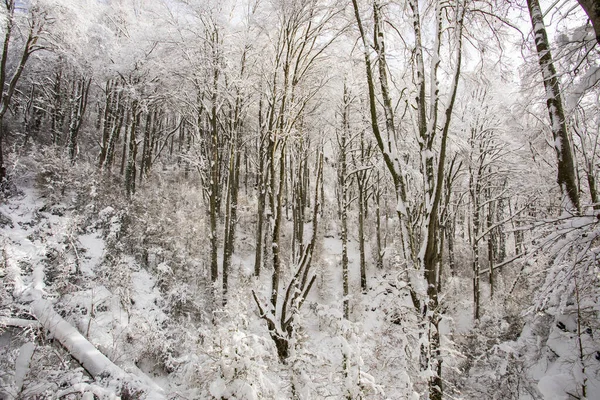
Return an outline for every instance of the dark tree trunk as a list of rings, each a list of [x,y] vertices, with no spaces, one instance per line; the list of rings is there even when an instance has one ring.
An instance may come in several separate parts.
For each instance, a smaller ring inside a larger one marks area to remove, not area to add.
[[[15,21],[14,17],[16,6],[16,0],[4,0],[4,6],[6,9],[4,33],[5,33],[0,60],[0,154],[0,183],[4,181],[7,173],[3,151],[3,143],[6,133],[1,124],[5,115],[8,110],[12,97],[16,90],[17,84],[31,54],[43,47],[36,45],[44,25],[44,19],[32,15],[29,24],[25,44],[21,53],[15,69],[10,79],[7,80],[8,67],[7,65],[8,55]]]
[[[120,134],[123,124],[125,117],[125,107],[123,104],[124,101],[122,93],[118,92],[116,96],[117,96],[116,103],[116,114],[114,123],[111,124],[110,132],[106,150],[105,158],[101,166],[101,167],[107,169],[105,170],[110,171],[114,159],[115,151],[118,142],[120,138]]]
[[[136,163],[138,147],[137,138],[137,131],[141,114],[141,112],[138,108],[138,103],[135,99],[132,104],[132,113],[131,122],[129,130],[129,134],[127,158],[127,163],[125,173],[125,184],[126,192],[128,197],[135,193],[136,187],[136,181],[137,167]]]
[[[108,144],[112,127],[115,123],[117,114],[115,108],[116,107],[117,95],[114,90],[116,85],[114,80],[110,79],[106,82],[105,93],[105,102],[101,125],[102,127],[102,137],[100,147],[100,153],[98,159],[98,167],[102,167],[105,161],[107,152]]]
[[[544,81],[544,86],[546,90],[546,96],[547,106],[557,159],[558,167],[557,182],[564,198],[564,207],[579,213],[580,207],[578,186],[575,174],[575,167],[570,140],[567,130],[565,117],[560,92],[559,80],[554,66],[542,13],[538,0],[527,0],[535,41],[538,59]],[[597,12],[597,8],[589,11]]]
[[[53,101],[51,115],[51,124],[52,144],[58,145],[60,140],[62,125],[62,98],[61,94],[62,78],[62,67],[59,63],[59,69],[55,74],[53,88]]]
[[[144,136],[142,146],[142,151],[139,169],[139,183],[141,184],[145,176],[145,174],[148,168],[147,168],[146,164],[149,158],[148,154],[151,152],[151,134],[153,127],[153,112],[149,109],[146,116],[144,131]]]
[[[349,319],[349,275],[348,266],[349,262],[348,255],[348,210],[349,206],[348,201],[349,179],[347,175],[347,160],[349,125],[349,100],[346,85],[344,88],[343,124],[339,140],[339,163],[340,169],[338,175],[338,179],[340,190],[340,213],[341,219],[342,263],[343,314],[345,319]]]
[[[383,269],[383,258],[385,253],[383,240],[382,239],[381,209],[381,199],[382,193],[381,182],[379,172],[377,172],[377,185],[375,189],[376,218],[376,237],[377,255],[376,264],[378,269]]]
[[[79,78],[74,86],[74,90],[71,101],[71,118],[69,127],[68,151],[71,162],[74,162],[77,154],[78,140],[78,135],[87,106],[89,89],[91,83],[91,79]]]
[[[364,181],[363,184],[359,184],[358,189],[358,229],[359,251],[359,263],[360,273],[361,291],[366,294],[367,291],[366,261],[365,253],[366,251],[365,240],[365,214],[366,206]],[[360,177],[359,181],[363,180]]]

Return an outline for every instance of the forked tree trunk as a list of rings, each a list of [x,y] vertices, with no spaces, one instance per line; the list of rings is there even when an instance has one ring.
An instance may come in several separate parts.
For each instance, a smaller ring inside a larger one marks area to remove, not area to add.
[[[316,244],[318,229],[319,208],[323,199],[319,200],[320,187],[322,183],[323,156],[321,152],[318,156],[318,164],[312,218],[312,235],[308,244],[303,248],[303,252],[295,266],[295,272],[285,291],[285,295],[281,296],[276,293],[271,298],[270,304],[264,305],[253,290],[253,296],[258,307],[261,318],[265,319],[271,337],[275,344],[279,358],[285,364],[291,354],[297,316],[315,281],[316,276],[311,270],[312,257]],[[273,270],[273,279],[280,279],[280,271]],[[286,175],[280,172],[280,179]],[[274,282],[274,286],[279,287],[279,283]],[[284,165],[281,158],[280,166]],[[279,196],[283,191],[279,190]],[[279,208],[280,214],[283,209]]]
[[[425,79],[419,5],[416,0],[408,1],[412,12],[415,43],[414,56],[417,81],[417,114],[416,123],[421,146],[421,163],[425,186],[425,194],[421,204],[423,209],[421,235],[413,235],[412,228],[411,215],[408,209],[406,189],[396,141],[397,137],[387,75],[388,68],[385,57],[385,47],[383,27],[379,4],[374,1],[373,8],[375,31],[374,47],[378,60],[380,85],[387,130],[387,139],[382,134],[378,125],[377,105],[372,67],[365,35],[361,20],[357,0],[352,0],[354,11],[362,42],[365,61],[372,129],[388,169],[394,181],[398,203],[397,209],[403,231],[402,232],[411,260],[418,269],[423,271],[426,284],[426,298],[422,298],[412,289],[410,293],[414,306],[422,315],[427,337],[421,348],[422,369],[429,374],[428,384],[429,398],[433,400],[441,400],[443,392],[441,373],[442,367],[439,326],[441,318],[438,301],[437,283],[438,277],[437,263],[438,259],[439,211],[445,164],[447,140],[460,75],[462,55],[462,31],[465,9],[465,5],[458,1],[453,5],[454,16],[453,21],[456,57],[447,104],[442,114],[439,109],[439,93],[437,71],[441,61],[440,54],[441,41],[443,30],[443,12],[441,3],[436,2],[436,30],[431,67],[430,100],[428,107],[425,95],[426,84]],[[434,149],[434,143],[439,140],[439,147]],[[438,158],[434,160],[435,154],[434,150],[438,150]],[[442,136],[437,141],[435,136]]]

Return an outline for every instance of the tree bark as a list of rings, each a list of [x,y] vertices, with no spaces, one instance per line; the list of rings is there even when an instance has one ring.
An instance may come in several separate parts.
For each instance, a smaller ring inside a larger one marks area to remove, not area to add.
[[[79,132],[87,106],[89,89],[91,82],[91,78],[87,79],[83,78],[78,79],[74,85],[74,90],[71,101],[71,115],[69,127],[68,150],[71,162],[74,163],[76,158],[78,145],[77,141]]]
[[[347,143],[349,127],[349,99],[346,85],[344,85],[344,96],[342,129],[339,140],[339,163],[340,167],[339,176],[340,193],[341,197],[340,202],[341,228],[342,256],[342,269],[343,309],[343,315],[345,319],[349,319],[349,275],[348,266],[349,262],[348,255],[348,228],[347,224],[348,218],[348,200],[349,178],[347,175]]]
[[[550,122],[550,126],[553,136],[558,165],[557,181],[564,199],[562,204],[568,211],[580,212],[579,192],[575,173],[575,167],[570,140],[567,130],[565,117],[560,93],[560,86],[556,71],[554,66],[542,13],[538,0],[527,0],[534,36],[535,43],[546,92],[546,100]]]
[[[0,183],[4,181],[6,177],[6,168],[4,156],[3,142],[5,135],[5,130],[3,126],[3,119],[9,107],[11,99],[15,92],[17,84],[20,78],[29,58],[34,52],[43,48],[37,45],[45,21],[32,16],[29,25],[27,37],[20,58],[14,71],[10,79],[7,84],[8,65],[7,64],[10,41],[11,41],[14,24],[15,0],[5,0],[4,3],[7,12],[6,19],[5,33],[0,62],[0,163]]]
[[[365,207],[366,209],[365,200],[365,188],[364,183],[358,186],[358,205],[358,230],[359,252],[359,263],[360,275],[361,291],[365,294],[367,291],[366,261],[365,251],[366,253],[365,238],[365,221]]]
[[[377,173],[377,181],[374,194],[375,195],[376,213],[376,244],[377,254],[376,265],[378,269],[383,269],[383,258],[385,253],[384,244],[382,238],[381,210],[381,200],[382,192],[380,176],[379,177],[379,170]]]
[[[262,265],[263,247],[263,233],[265,206],[266,190],[265,179],[266,181],[265,172],[265,154],[264,143],[266,139],[264,136],[259,139],[260,143],[258,149],[258,165],[259,163],[257,174],[257,194],[258,198],[257,205],[256,241],[254,268],[254,275],[259,277]]]
[[[106,82],[105,89],[105,101],[101,124],[102,128],[102,137],[100,147],[100,152],[98,158],[98,168],[102,167],[106,158],[108,144],[110,137],[111,129],[116,120],[116,109],[115,111],[117,94],[115,90],[116,80],[110,79]],[[54,124],[54,116],[53,118],[53,126]],[[53,127],[51,131],[55,131]]]
[[[113,163],[116,147],[120,137],[120,133],[122,128],[126,113],[124,104],[125,100],[122,92],[118,92],[116,102],[116,111],[115,122],[111,124],[111,128],[107,145],[105,157],[100,167],[110,171]],[[129,112],[127,112],[128,116]]]
[[[132,104],[131,117],[131,121],[129,129],[129,134],[127,158],[127,162],[125,172],[125,185],[126,193],[128,197],[135,193],[136,187],[136,181],[137,167],[136,162],[138,149],[137,138],[137,131],[141,114],[141,112],[138,107],[138,101],[134,99]]]

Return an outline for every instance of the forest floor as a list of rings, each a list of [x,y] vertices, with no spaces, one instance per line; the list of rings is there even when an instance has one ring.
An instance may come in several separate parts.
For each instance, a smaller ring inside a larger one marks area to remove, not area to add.
[[[406,289],[406,273],[393,250],[393,222],[389,226],[384,268],[377,270],[367,241],[368,291],[361,292],[358,241],[351,235],[349,243],[350,319],[343,319],[342,302],[341,240],[335,216],[324,216],[313,262],[317,281],[297,317],[291,358],[282,363],[252,295],[253,289],[261,300],[270,297],[270,271],[253,276],[255,205],[250,197],[241,200],[236,251],[232,263],[227,306],[221,306],[220,281],[213,285],[208,277],[206,224],[200,189],[166,173],[130,200],[120,196],[98,176],[84,169],[63,179],[70,166],[55,160],[55,165],[25,173],[0,204],[0,398],[171,399],[311,399],[415,399],[426,390],[427,378],[419,369],[419,347],[424,335]],[[467,271],[444,280],[444,317],[441,324],[446,393],[456,399],[476,398],[494,388],[501,398],[535,399],[573,390],[578,365],[572,358],[577,351],[572,314],[559,317],[565,328],[557,329],[551,317],[538,319],[536,324],[522,324],[516,302],[500,279],[498,294],[492,299],[484,286],[485,309],[481,321],[473,322],[470,295],[470,276]],[[517,266],[504,272],[506,282],[513,282],[523,268]],[[283,288],[288,283],[294,267],[284,262]],[[93,374],[94,366],[109,366],[114,375]],[[590,377],[585,381],[590,392],[600,387],[600,380]],[[282,234],[283,242],[291,237],[291,221],[286,221]],[[541,330],[547,333],[547,346],[537,350]],[[597,370],[591,349],[588,371]],[[40,315],[41,305],[48,305],[48,314]]]
[[[3,268],[0,273],[4,282],[0,315],[3,326],[0,337],[3,347],[1,362],[5,369],[0,378],[0,398],[43,396],[54,391],[92,393],[104,397],[118,394],[118,383],[94,381],[76,360],[72,359],[65,349],[37,330],[37,325],[24,329],[10,325],[17,321],[35,321],[31,308],[32,302],[41,297],[48,300],[62,317],[102,353],[122,369],[145,383],[145,387],[172,393],[188,390],[172,372],[157,367],[157,348],[168,333],[169,317],[164,311],[168,298],[159,288],[160,274],[169,272],[167,266],[162,264],[154,271],[141,267],[132,255],[120,256],[119,263],[128,265],[108,281],[123,279],[131,283],[125,287],[114,286],[109,289],[106,274],[115,272],[106,268],[107,261],[112,259],[110,243],[120,231],[118,212],[111,207],[95,210],[81,210],[76,189],[48,195],[48,189],[40,190],[38,181],[32,177],[21,181],[12,197],[0,205]],[[300,337],[311,342],[321,354],[320,363],[342,365],[342,356],[351,354],[348,342],[373,335],[382,325],[374,314],[362,324],[340,325],[339,311],[342,275],[338,267],[341,256],[341,240],[328,234],[320,245],[318,280],[307,302],[307,319],[303,321],[304,333]],[[234,257],[231,287],[241,287],[253,269],[253,254],[249,252]],[[244,318],[250,319],[248,331],[266,338],[263,322],[253,311],[249,291],[239,291],[235,296],[248,306]],[[352,239],[349,244],[350,272],[353,293],[359,293],[358,241]],[[352,315],[362,315],[361,309],[376,306],[363,303],[359,294],[352,302]],[[40,359],[45,353],[47,359],[42,362],[31,354],[24,364],[19,357],[33,343]],[[372,385],[375,392],[380,390],[364,366],[360,379]],[[198,336],[198,325],[192,323],[184,332],[189,336]],[[62,368],[54,368],[49,352],[57,354],[62,364]],[[265,296],[268,277],[266,273],[258,286],[264,289],[258,292]],[[357,372],[364,363],[361,354],[354,354]],[[60,372],[77,376],[69,381],[55,377]],[[177,371],[182,372],[185,357],[180,350]],[[224,383],[212,385],[211,392],[223,391]],[[384,298],[388,292],[381,285],[379,295],[373,297]],[[311,387],[308,391],[321,389]]]

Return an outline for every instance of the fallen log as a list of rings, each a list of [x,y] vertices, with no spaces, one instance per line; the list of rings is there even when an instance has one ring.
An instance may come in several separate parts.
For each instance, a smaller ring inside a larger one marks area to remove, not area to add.
[[[17,318],[5,317],[0,317],[0,326],[2,327],[7,326],[21,328],[31,328],[36,329],[41,327],[40,321],[34,320],[30,320]]]
[[[32,310],[33,314],[45,329],[57,340],[62,344],[65,348],[82,366],[93,378],[104,378],[109,377],[120,381],[134,389],[143,390],[146,394],[146,400],[165,400],[163,390],[155,384],[147,382],[143,382],[138,378],[126,372],[111,361],[103,354],[71,325],[60,316],[54,309],[51,303],[43,299],[37,299],[32,304]]]

